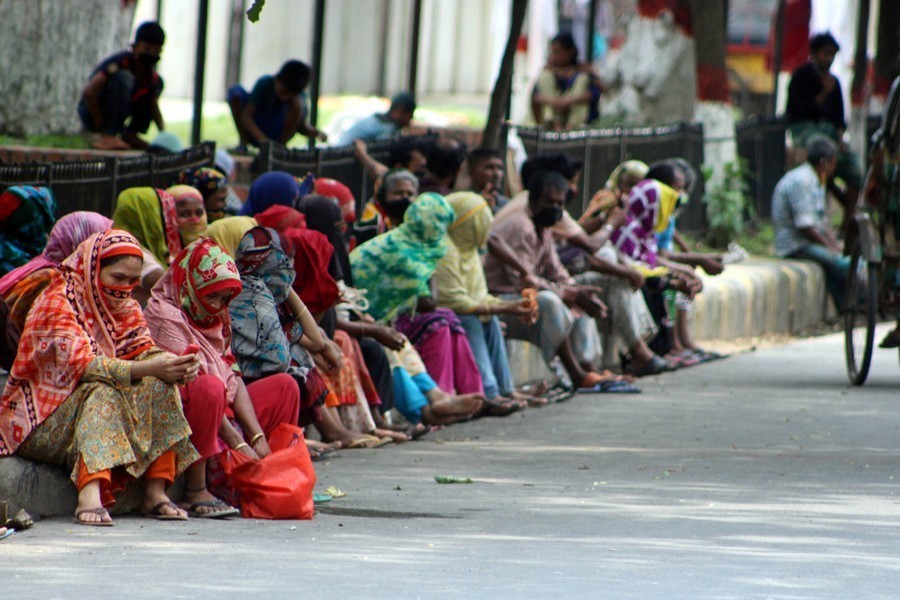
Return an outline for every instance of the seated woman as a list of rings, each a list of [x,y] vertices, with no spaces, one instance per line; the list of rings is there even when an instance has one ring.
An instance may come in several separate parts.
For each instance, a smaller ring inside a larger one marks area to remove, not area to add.
[[[556,131],[582,127],[597,117],[595,106],[599,100],[600,89],[589,66],[580,65],[578,61],[578,51],[571,33],[560,33],[551,40],[547,65],[540,74],[534,88],[532,96],[532,109],[535,122]]]
[[[206,236],[212,239],[225,250],[230,256],[234,257],[237,251],[237,248],[245,233],[258,225],[257,220],[252,217],[244,216],[229,216],[210,224],[207,229]]]
[[[144,187],[125,189],[118,197],[113,216],[114,227],[129,231],[152,256],[145,258],[144,269],[139,287],[135,295],[142,304],[146,304],[152,288],[162,275],[165,267],[168,267],[185,246],[205,233],[208,225],[202,197],[196,189],[185,185],[178,185],[166,190]]]
[[[185,247],[155,287],[145,312],[153,337],[161,347],[180,354],[193,345],[197,346],[200,365],[198,379],[181,387],[182,404],[192,432],[191,440],[201,457],[186,470],[184,502],[193,516],[215,518],[233,515],[236,511],[211,494],[207,489],[206,464],[208,459],[222,451],[225,445],[257,460],[270,454],[267,437],[279,423],[298,423],[299,393],[297,383],[286,373],[275,374],[245,385],[231,349],[231,326],[227,307],[242,288],[237,266],[224,250],[208,238],[202,238]]]
[[[578,222],[589,235],[598,231],[606,224],[609,211],[617,207],[622,208],[632,188],[644,179],[649,168],[645,163],[637,160],[630,160],[622,163],[613,170],[608,179],[604,188],[594,194]]]
[[[357,448],[367,436],[347,430],[331,411],[323,411],[321,407],[328,391],[307,349],[320,349],[324,344],[319,330],[308,309],[293,310],[288,307],[291,287],[295,274],[288,247],[286,252],[281,238],[275,230],[259,227],[248,230],[237,248],[236,263],[241,275],[243,290],[229,305],[233,333],[232,348],[241,368],[244,379],[251,382],[275,373],[287,373],[297,381],[301,391],[300,426],[315,425],[325,439],[336,440],[331,445],[306,440],[313,452],[326,451],[344,446]]]
[[[10,306],[9,321],[17,331],[21,332],[30,309],[37,297],[51,282],[60,264],[74,252],[80,244],[93,234],[108,230],[112,227],[112,220],[93,212],[78,211],[64,216],[53,226],[43,252],[26,263],[0,278],[0,297]]]
[[[113,524],[105,507],[113,502],[112,494],[133,478],[143,477],[146,483],[141,512],[154,518],[184,520],[188,516],[168,499],[164,489],[199,456],[189,440],[191,430],[183,414],[176,384],[193,382],[200,364],[195,356],[177,356],[159,350],[152,340],[139,306],[129,295],[140,277],[142,252],[135,238],[124,231],[111,230],[90,236],[63,264],[43,294],[37,299],[25,323],[18,354],[0,403],[0,457],[15,453],[26,458],[71,467],[71,478],[79,490],[75,519],[78,524],[96,526]]]
[[[353,235],[356,245],[363,244],[376,236],[386,232],[400,224],[403,220],[403,215],[418,193],[419,182],[415,174],[407,169],[393,169],[384,173],[380,184],[376,186],[375,196],[364,208],[361,216],[353,228]]]
[[[0,196],[0,276],[5,275],[17,267],[24,265],[32,258],[40,254],[46,245],[48,235],[55,221],[56,201],[50,189],[44,187],[15,186],[5,189]]]
[[[212,223],[227,216],[226,209],[226,204],[229,193],[228,179],[225,174],[216,169],[205,167],[200,168],[188,169],[180,173],[178,183],[192,187],[200,192],[208,222]]]
[[[403,223],[396,228],[356,248],[349,256],[355,284],[368,292],[369,314],[378,321],[394,321],[395,328],[412,342],[439,389],[483,402],[482,381],[464,330],[453,312],[446,309],[436,309],[431,298],[430,281],[438,261],[446,253],[445,234],[454,217],[453,210],[440,195],[427,193],[420,196],[406,211]],[[497,414],[517,410],[519,406],[503,406],[489,404],[490,413]],[[421,311],[413,317],[410,312],[414,310]]]
[[[466,333],[482,378],[485,396],[490,400],[497,399],[506,405],[515,402],[522,404],[529,400],[534,404],[546,404],[545,400],[530,397],[519,393],[514,389],[502,330],[497,314],[511,314],[527,320],[537,320],[536,307],[528,300],[503,300],[489,294],[479,252],[486,244],[493,218],[489,205],[482,196],[473,192],[459,192],[448,195],[446,199],[457,217],[448,228],[447,253],[437,264],[434,277],[437,290],[437,304],[456,313]]]
[[[270,207],[277,205],[294,207],[301,197],[301,187],[295,176],[285,172],[273,171],[262,174],[251,184],[247,199],[238,214],[242,216],[254,216],[263,212]]]
[[[323,432],[323,438],[332,440],[339,439],[353,447],[367,447],[386,437],[398,442],[408,441],[407,436],[382,428],[383,422],[380,411],[381,397],[376,389],[358,343],[342,331],[335,331],[333,308],[340,298],[340,291],[332,274],[333,248],[324,234],[305,228],[306,218],[296,210],[282,206],[272,206],[256,218],[259,222],[278,231],[293,255],[293,268],[298,275],[293,282],[293,290],[303,304],[310,310],[326,336],[328,351],[318,354],[314,358],[330,392],[326,400],[326,414],[343,423],[345,430],[341,438],[332,437],[333,433]],[[353,439],[344,438],[346,431],[370,434],[376,438],[355,435]],[[335,203],[323,198],[328,203],[340,212]],[[390,366],[385,364],[384,370],[390,375]]]

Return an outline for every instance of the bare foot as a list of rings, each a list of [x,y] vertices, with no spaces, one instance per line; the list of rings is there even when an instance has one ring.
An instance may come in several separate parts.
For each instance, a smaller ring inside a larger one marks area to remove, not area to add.
[[[449,424],[473,417],[483,409],[485,399],[483,394],[476,393],[452,396],[436,388],[429,393],[429,405],[423,408],[423,421],[427,424]]]
[[[395,443],[401,443],[410,441],[411,437],[406,433],[399,431],[377,427],[370,434],[380,437],[388,437]]]
[[[308,449],[318,452],[325,452],[339,449],[343,446],[341,441],[328,442],[328,443],[315,440],[306,439],[305,441]]]

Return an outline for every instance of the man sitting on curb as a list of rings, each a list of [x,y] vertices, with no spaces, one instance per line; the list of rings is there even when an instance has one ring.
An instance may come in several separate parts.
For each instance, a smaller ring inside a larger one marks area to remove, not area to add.
[[[389,139],[410,124],[416,108],[416,103],[412,94],[403,92],[395,95],[391,100],[391,104],[387,113],[378,113],[362,119],[358,121],[342,134],[336,145],[350,145],[356,140],[367,142]]]
[[[837,160],[837,146],[829,138],[820,135],[810,138],[807,144],[807,162],[791,170],[779,181],[774,190],[772,204],[772,217],[775,233],[775,251],[780,257],[810,260],[820,264],[825,271],[827,288],[838,310],[843,310],[845,287],[849,266],[849,257],[842,255],[842,248],[826,221],[826,185],[834,171]]]

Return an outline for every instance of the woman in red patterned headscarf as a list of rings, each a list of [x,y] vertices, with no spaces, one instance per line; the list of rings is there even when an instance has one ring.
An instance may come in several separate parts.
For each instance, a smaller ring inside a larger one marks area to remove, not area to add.
[[[234,515],[236,510],[211,494],[207,487],[206,460],[217,455],[228,446],[256,460],[271,453],[266,437],[281,423],[297,424],[300,398],[297,382],[287,373],[277,373],[245,386],[231,347],[232,336],[228,305],[243,289],[235,261],[210,238],[201,238],[188,246],[178,255],[170,268],[154,288],[146,312],[151,334],[161,347],[180,354],[192,345],[197,346],[200,365],[198,379],[180,388],[184,410],[192,431],[191,440],[202,457],[187,470],[185,482],[185,504],[193,517],[216,518]]]
[[[131,479],[143,476],[147,485],[141,512],[156,518],[184,520],[188,517],[165,496],[165,486],[197,459],[175,384],[193,380],[200,367],[195,357],[181,357],[159,351],[151,338],[140,308],[130,294],[140,276],[143,254],[137,240],[125,231],[111,230],[89,236],[65,262],[29,312],[11,374],[0,401],[0,456],[14,453],[31,459],[73,467],[72,478],[79,491],[75,522],[85,525],[112,525],[106,506],[113,502],[112,495]]]

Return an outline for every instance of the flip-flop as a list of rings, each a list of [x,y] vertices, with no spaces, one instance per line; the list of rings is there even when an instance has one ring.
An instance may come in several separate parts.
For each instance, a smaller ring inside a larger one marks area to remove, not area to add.
[[[330,456],[335,454],[337,450],[333,448],[330,448],[322,450],[315,450],[310,448],[308,449],[312,462],[318,462],[324,460]]]
[[[0,541],[2,541],[12,536],[15,532],[15,530],[11,528],[8,528],[4,533],[0,534]]]
[[[423,437],[432,431],[432,427],[424,424],[425,423],[418,423],[410,428],[405,432],[410,436],[411,440],[415,440],[419,439]]]
[[[234,516],[238,516],[240,513],[239,509],[229,505],[220,499],[217,498],[213,500],[200,501],[192,503],[187,509],[189,516],[193,518],[204,519],[221,519]],[[218,509],[213,511],[201,512],[196,511],[199,508],[208,508]]]
[[[378,440],[375,444],[370,447],[377,448],[392,444],[394,440],[388,436],[380,438],[375,438]],[[375,435],[371,437],[376,437]]]
[[[314,504],[319,504],[329,502],[334,498],[328,494],[314,493],[313,498]]]
[[[99,507],[101,508],[88,509],[84,509],[76,512],[73,521],[75,523],[83,526],[96,527],[110,527],[115,524],[111,521],[102,521],[103,516],[109,516],[108,512],[105,508]],[[84,514],[89,514],[87,513],[95,514],[101,517],[101,521],[91,522],[81,520],[79,517]]]
[[[357,439],[352,442],[345,447],[348,449],[363,449],[375,447],[381,440],[375,436],[369,435],[365,435]]]
[[[582,393],[586,394],[593,393],[627,393],[634,394],[641,393],[641,390],[632,383],[625,381],[608,381],[604,382],[601,382],[591,387],[578,389],[578,393]]]
[[[174,514],[174,515],[162,513],[161,509],[165,506],[174,509],[178,508],[174,502],[170,501],[161,501],[154,506],[149,512],[143,512],[141,513],[143,517],[162,521],[188,521],[188,515]]]
[[[506,416],[521,410],[521,406],[516,400],[508,400],[486,399],[484,402],[484,407],[481,414],[485,416],[492,416],[499,417]]]

